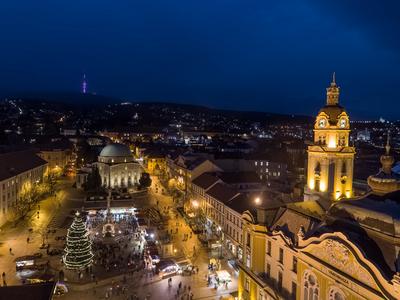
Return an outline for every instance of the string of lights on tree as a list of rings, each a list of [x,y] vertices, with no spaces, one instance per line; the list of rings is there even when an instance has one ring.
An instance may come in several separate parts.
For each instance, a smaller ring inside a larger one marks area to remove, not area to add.
[[[68,230],[66,241],[66,246],[64,252],[63,261],[65,265],[68,269],[83,269],[91,265],[93,260],[93,256],[91,245],[91,241],[89,240],[88,231],[78,211],[75,215],[75,219]]]

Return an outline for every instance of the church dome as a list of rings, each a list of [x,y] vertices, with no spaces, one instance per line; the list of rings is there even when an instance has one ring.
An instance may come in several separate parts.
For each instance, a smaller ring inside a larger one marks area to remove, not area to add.
[[[123,144],[115,143],[111,144],[110,144],[104,147],[100,154],[101,157],[131,157],[132,155],[130,150],[129,147]]]
[[[338,121],[340,116],[344,113],[346,113],[345,109],[341,106],[337,104],[335,105],[326,105],[320,109],[319,114],[324,113],[328,116],[329,120],[328,120],[331,125],[336,125]]]

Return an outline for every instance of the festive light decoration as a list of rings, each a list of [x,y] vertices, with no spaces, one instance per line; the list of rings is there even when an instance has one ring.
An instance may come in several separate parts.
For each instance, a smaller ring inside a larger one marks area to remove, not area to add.
[[[83,269],[91,265],[93,260],[93,255],[91,247],[91,242],[88,236],[88,232],[84,223],[78,211],[75,215],[75,218],[72,224],[68,230],[66,241],[66,246],[64,252],[63,261],[65,265],[68,269]]]

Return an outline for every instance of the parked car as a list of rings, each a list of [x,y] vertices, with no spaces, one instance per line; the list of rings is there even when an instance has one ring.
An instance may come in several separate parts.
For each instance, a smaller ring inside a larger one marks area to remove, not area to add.
[[[164,259],[166,260],[162,260],[157,264],[156,265],[156,270],[158,273],[161,279],[167,278],[168,277],[173,276],[177,274],[179,270],[179,267],[173,260],[169,259]]]

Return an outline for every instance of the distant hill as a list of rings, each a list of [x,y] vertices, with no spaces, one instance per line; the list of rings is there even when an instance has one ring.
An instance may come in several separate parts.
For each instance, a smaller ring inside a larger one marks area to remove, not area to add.
[[[98,95],[67,92],[57,92],[44,93],[36,92],[32,93],[25,92],[21,93],[12,93],[2,97],[3,100],[8,99],[19,100],[25,107],[46,109],[61,113],[67,110],[80,117],[92,120],[96,127],[102,124],[112,126],[138,126],[161,127],[173,123],[182,122],[185,126],[206,127],[201,121],[215,125],[219,128],[225,127],[225,125],[231,125],[236,122],[241,123],[240,128],[244,124],[260,123],[261,125],[278,123],[297,124],[312,124],[313,120],[310,116],[290,115],[266,112],[250,111],[240,111],[220,109],[216,109],[198,105],[166,102],[151,102],[131,101],[110,97]],[[141,117],[142,121],[138,121],[132,120],[132,116],[137,114]],[[108,115],[103,114],[107,111]],[[231,126],[232,129],[235,125]]]
[[[43,102],[65,104],[74,107],[94,105],[102,105],[112,103],[119,103],[122,101],[116,98],[105,96],[93,94],[86,94],[70,92],[17,92],[13,93],[9,93],[2,95],[1,99],[20,99],[24,101],[31,102]]]

